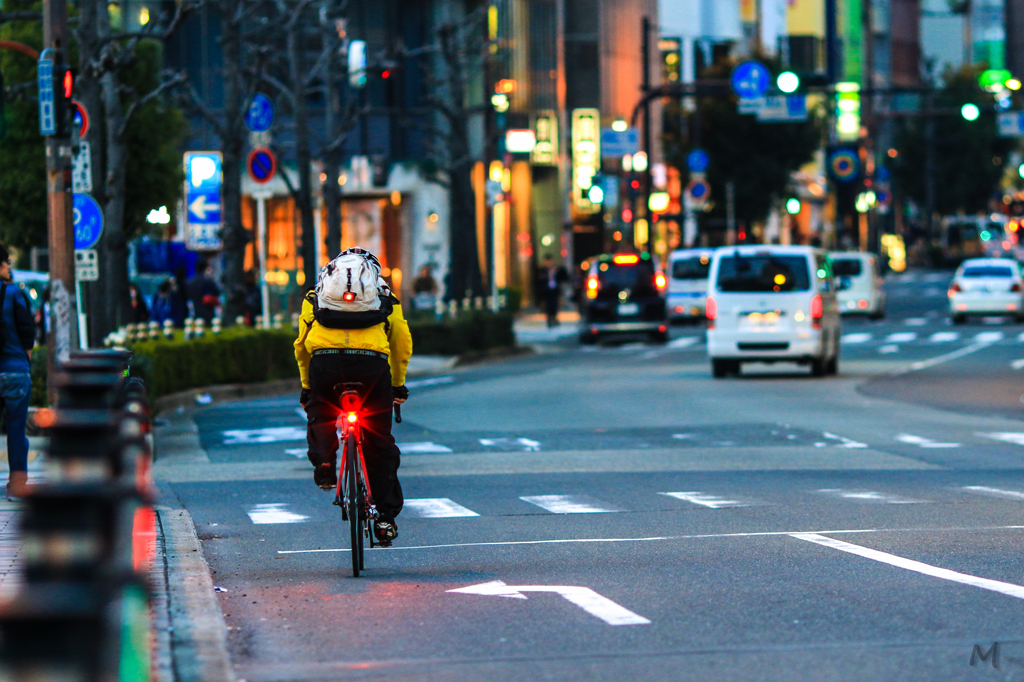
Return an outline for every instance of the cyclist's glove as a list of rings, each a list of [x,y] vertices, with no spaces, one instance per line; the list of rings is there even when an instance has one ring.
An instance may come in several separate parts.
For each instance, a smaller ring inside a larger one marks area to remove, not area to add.
[[[311,394],[311,390],[307,388],[302,388],[300,394],[299,401],[301,405],[305,406],[309,400]]]
[[[404,384],[400,386],[392,386],[393,396],[396,399],[403,400],[407,400],[409,396],[409,390]]]

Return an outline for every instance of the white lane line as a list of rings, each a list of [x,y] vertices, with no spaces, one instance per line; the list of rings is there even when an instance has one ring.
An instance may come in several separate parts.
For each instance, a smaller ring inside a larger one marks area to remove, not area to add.
[[[285,454],[298,458],[307,458],[308,448],[292,448],[284,450]]]
[[[898,333],[889,334],[885,340],[888,343],[904,343],[914,341],[918,336],[916,332],[902,332]]]
[[[1020,333],[1017,337],[1017,341],[1020,342],[1024,343],[1024,333]]]
[[[410,443],[395,443],[403,454],[430,454],[451,453],[452,449],[446,446],[430,442],[414,442]]]
[[[272,503],[256,505],[246,512],[254,524],[279,524],[300,523],[306,521],[309,517],[286,510],[289,505],[281,503]]]
[[[1024,501],[1024,492],[1000,489],[983,486],[964,486],[963,489],[968,491],[1016,500]]]
[[[883,354],[891,354],[899,352],[900,349],[898,345],[889,344],[891,345],[885,345],[878,348],[878,353]]]
[[[956,359],[971,354],[989,347],[992,344],[987,343],[976,343],[945,354],[921,361],[914,362],[905,367],[891,372],[888,376],[899,376],[924,369]]]
[[[717,496],[698,492],[663,492],[658,494],[675,498],[683,501],[713,509],[750,506],[750,503],[731,500]]]
[[[1004,442],[1024,446],[1024,433],[1016,432],[996,432],[986,433],[978,432],[976,435]]]
[[[981,332],[974,337],[974,343],[994,343],[1004,339],[1004,333],[999,331],[992,331],[990,332]]]
[[[844,534],[895,533],[948,533],[983,532],[1013,530],[1024,530],[1024,525],[1000,526],[935,528],[844,529],[808,531],[778,531],[683,535],[675,536],[657,536],[622,538],[580,538],[533,540],[479,542],[411,546],[394,546],[390,548],[374,547],[373,551],[395,552],[399,551],[461,548],[466,547],[505,547],[510,546],[608,543],[634,543],[704,539],[721,539],[755,537],[788,536],[796,534],[825,534],[829,535]],[[277,550],[277,554],[285,555],[293,554],[351,552],[350,548],[317,548],[319,549]]]
[[[537,441],[526,438],[491,438],[478,440],[484,447],[495,447],[504,451],[539,451],[541,443]]]
[[[473,594],[522,599],[528,599],[522,592],[548,592],[557,594],[594,616],[613,626],[645,624],[650,624],[651,621],[623,607],[589,588],[580,586],[510,586],[499,580],[446,591],[452,593]]]
[[[850,439],[827,432],[823,432],[823,436],[827,439],[836,440],[841,443],[836,447],[855,448],[868,448],[867,444],[858,442]]]
[[[819,489],[817,492],[855,501],[872,502],[879,502],[887,504],[920,504],[925,503],[928,501],[902,497],[874,491],[846,490],[842,489]]]
[[[589,497],[575,495],[542,495],[538,496],[521,496],[519,499],[544,509],[552,514],[572,514],[595,513],[618,512],[623,510],[592,501]]]
[[[1013,361],[1012,361],[1010,365],[1012,369],[1017,370],[1024,368],[1024,359],[1018,359]]]
[[[404,504],[404,510],[410,511],[419,518],[442,518],[475,517],[480,515],[448,498],[420,498],[418,499],[405,499]]]
[[[304,422],[308,422],[308,417],[303,407],[296,407],[295,412]]]
[[[416,380],[407,381],[405,385],[408,388],[418,388],[427,386],[449,384],[454,383],[455,380],[453,376],[442,376]]]
[[[294,440],[306,440],[306,427],[268,427],[268,428],[248,430],[227,430],[222,432],[224,445],[255,444]]]
[[[866,343],[871,340],[873,335],[870,333],[850,333],[842,336],[840,340],[842,344],[848,344],[846,345]]]
[[[695,344],[701,340],[700,337],[681,337],[670,341],[666,347],[675,349],[680,348],[685,348]]]
[[[935,332],[928,340],[933,343],[946,343],[953,342],[959,339],[959,332]]]
[[[791,537],[856,555],[896,567],[934,577],[1000,593],[1020,599],[1024,599],[1024,586],[974,576],[938,567],[846,542],[829,538],[819,534],[795,533]]]
[[[920,317],[916,318],[906,318],[903,323],[910,326],[925,326],[928,322],[927,318]]]
[[[938,442],[918,436],[910,434],[899,434],[894,437],[898,441],[909,444],[916,445],[922,448],[938,449],[945,448],[956,448],[960,447],[960,443],[942,442]]]

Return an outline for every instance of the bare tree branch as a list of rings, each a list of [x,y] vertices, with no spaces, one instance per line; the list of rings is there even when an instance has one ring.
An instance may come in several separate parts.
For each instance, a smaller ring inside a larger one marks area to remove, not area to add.
[[[0,12],[0,24],[15,21],[42,21],[42,12],[22,11],[17,12]]]
[[[161,75],[167,79],[162,81],[159,86],[143,97],[134,100],[124,115],[122,123],[117,132],[118,139],[122,139],[126,132],[129,122],[136,111],[149,102],[159,97],[164,93],[187,80],[185,74],[181,72],[172,72],[166,71]]]

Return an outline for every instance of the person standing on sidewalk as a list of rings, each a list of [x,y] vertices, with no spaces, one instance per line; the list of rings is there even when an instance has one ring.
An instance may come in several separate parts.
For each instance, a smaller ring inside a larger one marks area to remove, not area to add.
[[[536,280],[536,288],[538,303],[543,306],[547,320],[547,324],[549,328],[558,326],[558,313],[562,286],[568,279],[568,275],[564,267],[556,266],[552,256],[548,255],[543,258],[542,266],[538,270]]]
[[[30,356],[35,337],[33,320],[30,307],[23,291],[13,284],[9,251],[0,244],[0,406],[6,412],[9,479],[6,488],[7,499],[12,500],[25,496],[27,492],[28,439],[26,435],[26,422],[31,393]]]

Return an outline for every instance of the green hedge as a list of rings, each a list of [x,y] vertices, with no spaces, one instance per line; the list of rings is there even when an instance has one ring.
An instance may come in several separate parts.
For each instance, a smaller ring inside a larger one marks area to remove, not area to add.
[[[132,374],[144,378],[150,399],[185,390],[220,384],[255,383],[298,376],[293,347],[295,332],[291,330],[258,330],[246,327],[232,327],[217,335],[208,334],[200,339],[185,341],[179,336],[172,340],[139,341],[132,344]],[[409,321],[415,353],[423,355],[462,355],[515,345],[511,313],[472,311],[452,320],[413,319]],[[46,405],[46,348],[35,348],[32,360],[32,405]]]

